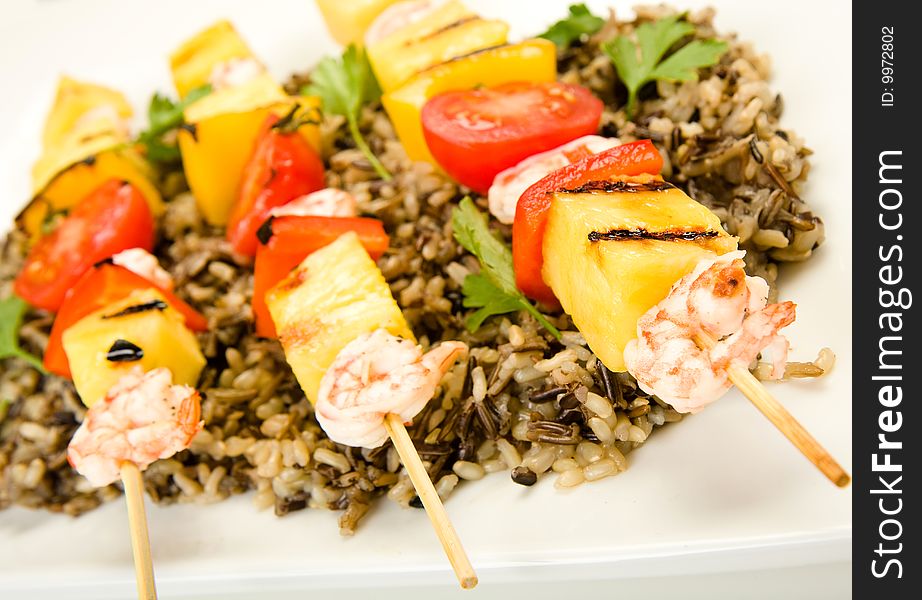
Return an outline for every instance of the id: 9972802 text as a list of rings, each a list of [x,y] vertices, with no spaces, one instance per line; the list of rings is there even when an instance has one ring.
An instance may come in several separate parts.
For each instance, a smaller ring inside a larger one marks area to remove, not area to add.
[[[894,26],[883,26],[881,29],[881,82],[883,86],[881,97],[881,106],[892,107],[894,100],[894,89],[893,85],[894,81]]]

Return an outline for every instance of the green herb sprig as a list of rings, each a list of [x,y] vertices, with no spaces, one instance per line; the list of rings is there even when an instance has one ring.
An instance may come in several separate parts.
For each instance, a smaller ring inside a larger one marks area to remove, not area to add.
[[[147,158],[153,162],[166,163],[173,163],[180,160],[180,151],[175,141],[168,141],[164,139],[166,134],[179,128],[184,122],[184,111],[191,104],[212,92],[212,87],[209,83],[189,91],[185,98],[177,102],[166,96],[156,92],[150,102],[147,113],[149,127],[138,135],[137,142],[145,147]]]
[[[384,180],[388,181],[392,179],[391,175],[369,147],[359,129],[359,117],[363,105],[377,101],[381,95],[381,90],[375,78],[365,52],[351,43],[346,49],[340,59],[328,56],[320,61],[311,76],[311,84],[302,88],[302,94],[320,96],[324,112],[345,117],[351,135],[356,144],[372,165],[377,174]]]
[[[511,251],[506,245],[491,233],[487,219],[470,198],[466,196],[453,211],[452,222],[455,239],[467,250],[477,257],[481,266],[481,273],[468,275],[463,282],[462,289],[464,295],[463,306],[478,309],[466,318],[465,325],[469,331],[474,332],[481,326],[484,320],[490,316],[524,310],[530,314],[558,340],[561,336],[559,330],[550,323],[516,287]]]
[[[556,22],[544,33],[538,36],[551,41],[557,45],[559,49],[565,50],[584,35],[591,35],[599,31],[605,23],[605,19],[591,13],[584,3],[569,6],[569,16]]]
[[[29,305],[18,296],[12,295],[0,302],[0,359],[15,357],[23,360],[42,373],[46,372],[40,359],[22,349],[19,344],[19,332],[23,317]]]
[[[675,43],[696,30],[692,24],[680,19],[680,15],[672,15],[650,23],[642,23],[636,30],[636,43],[624,34],[602,44],[602,48],[612,61],[621,80],[628,89],[629,97],[626,110],[629,118],[633,115],[637,102],[637,94],[645,83],[658,80],[675,81],[689,81],[698,79],[698,69],[715,64],[729,47],[725,42],[712,39],[692,41],[663,60],[664,55]]]

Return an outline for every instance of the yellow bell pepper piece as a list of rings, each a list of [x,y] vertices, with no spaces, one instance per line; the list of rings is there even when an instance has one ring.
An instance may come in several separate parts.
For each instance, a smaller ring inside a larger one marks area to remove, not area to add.
[[[400,0],[316,0],[317,5],[333,38],[339,43],[345,46],[351,43],[361,46],[365,32],[378,15],[385,9]]]
[[[121,93],[106,87],[62,77],[59,82],[56,98],[46,121],[43,133],[43,152],[32,169],[32,185],[33,199],[16,221],[34,240],[41,236],[41,225],[49,214],[71,208],[97,187],[109,179],[116,178],[132,182],[144,196],[154,214],[160,214],[163,210],[162,198],[151,180],[150,168],[135,149],[129,146],[131,140],[126,121],[132,114],[131,107]]]
[[[422,106],[433,96],[447,91],[469,89],[481,85],[489,87],[515,81],[549,82],[556,80],[556,47],[552,42],[542,39],[530,39],[522,42],[484,50],[452,60],[419,74],[398,89],[384,95],[382,101],[409,158],[415,161],[425,161],[436,164],[425,142],[421,120]]]
[[[251,154],[260,129],[269,114],[285,114],[295,102],[304,111],[318,112],[320,101],[313,97],[290,98],[267,72],[263,71],[248,81],[234,86],[217,89],[188,106],[183,114],[187,126],[179,131],[178,140],[187,181],[203,216],[211,224],[225,226],[235,201],[245,165]],[[255,59],[249,48],[229,22],[221,20],[181,45],[170,57],[174,82],[181,97],[208,83],[215,68],[231,59]],[[300,127],[299,132],[318,152],[320,147],[319,129],[314,123]]]
[[[139,364],[145,371],[161,367],[168,368],[172,372],[174,383],[195,386],[206,361],[200,350],[196,336],[185,327],[182,315],[168,305],[160,292],[152,288],[145,290],[137,290],[127,297],[83,318],[64,332],[62,342],[72,371],[75,386],[84,404],[90,406],[104,398],[109,389],[130,369]],[[143,356],[139,361],[113,362],[107,359],[107,355],[115,340],[125,340],[141,348]],[[164,303],[165,309],[156,308],[119,316],[125,309],[158,300]]]
[[[208,83],[215,67],[219,64],[232,59],[256,58],[230,22],[221,20],[186,41],[170,55],[170,64],[175,86],[180,97],[183,98],[192,90]]]
[[[482,19],[457,0],[451,0],[434,10],[418,22],[407,25],[379,42],[367,47],[368,57],[380,86],[384,92],[393,90],[418,73],[452,59],[482,49],[505,44],[509,26],[502,21]]]
[[[319,99],[315,97],[289,97],[268,74],[264,74],[242,85],[213,92],[188,107],[185,112],[186,127],[180,130],[178,137],[187,182],[205,219],[213,225],[225,225],[236,200],[244,168],[252,153],[261,127],[269,114],[281,115],[289,111],[293,103],[297,103],[302,111],[319,116]],[[302,136],[317,150],[320,145],[319,128],[313,124],[307,124],[298,129]]]
[[[340,351],[359,335],[384,328],[394,335],[413,341],[414,337],[383,275],[360,242],[356,233],[351,232],[342,235],[332,243],[311,254],[283,280],[267,292],[266,301],[288,361],[306,396],[312,403],[316,402],[321,379]]]
[[[165,209],[158,189],[152,182],[152,173],[150,167],[134,149],[126,148],[108,150],[95,155],[91,155],[66,169],[51,180],[46,187],[40,190],[31,203],[22,211],[17,220],[18,224],[35,239],[40,237],[42,225],[50,214],[71,208],[102,184],[111,179],[119,179],[133,184],[148,202],[153,214],[158,215]]]

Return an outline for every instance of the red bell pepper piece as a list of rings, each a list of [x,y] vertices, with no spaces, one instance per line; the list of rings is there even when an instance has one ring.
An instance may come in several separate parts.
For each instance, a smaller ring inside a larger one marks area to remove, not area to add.
[[[63,348],[62,338],[64,331],[85,316],[127,296],[134,290],[156,288],[162,293],[168,304],[183,315],[187,327],[194,331],[205,331],[208,327],[206,318],[170,291],[159,287],[143,277],[119,265],[103,262],[90,270],[69,290],[54,321],[43,358],[43,364],[48,371],[66,377],[71,377],[68,361]]]
[[[16,294],[34,306],[54,312],[59,309],[69,289],[97,262],[129,248],[152,250],[154,238],[154,221],[144,197],[133,185],[113,178],[102,184],[76,205],[53,232],[39,240],[29,253],[23,268],[15,280],[14,287]]]
[[[257,248],[256,232],[268,217],[271,209],[285,204],[299,197],[324,188],[324,166],[319,156],[297,131],[297,122],[286,116],[281,119],[271,114],[264,123],[252,155],[244,169],[239,195],[231,213],[227,229],[227,237],[236,252],[249,256],[255,255]]]
[[[638,140],[581,159],[551,173],[528,188],[522,195],[517,204],[512,233],[513,260],[517,287],[527,296],[551,307],[559,307],[559,302],[551,289],[544,281],[542,275],[543,258],[542,245],[552,193],[561,188],[578,186],[590,181],[601,180],[618,175],[659,174],[664,161],[650,140]]]
[[[260,229],[260,244],[257,250],[255,264],[255,276],[252,306],[255,318],[257,335],[273,339],[277,336],[274,324],[265,301],[265,293],[285,277],[311,253],[331,243],[345,233],[352,231],[356,232],[362,244],[375,261],[388,249],[389,237],[385,232],[381,221],[371,218],[353,217],[285,216],[271,219]]]

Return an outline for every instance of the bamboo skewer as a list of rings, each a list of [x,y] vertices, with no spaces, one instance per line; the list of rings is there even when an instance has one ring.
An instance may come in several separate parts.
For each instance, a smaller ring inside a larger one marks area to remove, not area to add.
[[[135,463],[127,461],[121,464],[120,472],[123,483],[128,512],[129,523],[137,586],[139,600],[156,600],[157,596],[153,572],[148,529],[143,497],[143,488],[141,471]]]
[[[474,588],[478,582],[476,574],[427,472],[400,417],[394,414],[387,414],[384,423],[387,431],[404,465],[448,558],[463,590]]]
[[[749,370],[742,366],[732,365],[727,368],[728,378],[795,446],[809,460],[831,481],[838,487],[846,487],[850,482],[850,477],[831,455],[816,440],[784,407],[778,400],[773,397],[759,380],[755,378]],[[718,342],[706,333],[700,332],[694,341],[701,347],[710,351]]]

